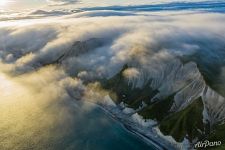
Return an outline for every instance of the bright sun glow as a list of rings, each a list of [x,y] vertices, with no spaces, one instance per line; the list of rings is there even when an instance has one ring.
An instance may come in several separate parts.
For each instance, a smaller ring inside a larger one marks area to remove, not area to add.
[[[8,0],[0,0],[0,6],[5,6],[8,2]]]
[[[6,7],[7,7],[16,2],[15,0],[0,0],[0,9]]]

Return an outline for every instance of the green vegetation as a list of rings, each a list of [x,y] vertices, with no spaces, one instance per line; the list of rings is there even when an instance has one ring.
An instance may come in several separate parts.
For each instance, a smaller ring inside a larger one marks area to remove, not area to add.
[[[183,110],[179,112],[172,114],[160,122],[160,130],[166,135],[170,135],[174,137],[175,139],[176,140],[180,142],[183,141],[184,137],[187,136],[187,137],[191,142],[194,138],[198,137],[200,140],[203,136],[203,134],[198,130],[204,131],[203,116],[202,117],[203,108],[203,104],[201,98],[198,99],[193,102],[193,103]]]
[[[225,137],[224,139],[225,135],[225,124],[220,124],[222,125],[218,125],[214,127],[212,132],[211,133],[207,138],[207,140],[215,142],[213,141],[221,141],[222,145],[220,146],[211,148],[211,149],[220,150],[224,150],[225,148]]]
[[[173,101],[174,95],[169,96],[167,99],[164,100],[161,100],[151,105],[149,105],[140,111],[138,113],[146,119],[157,119],[155,120],[160,121],[169,114],[169,111],[173,103]]]
[[[153,103],[150,101],[158,92],[157,90],[153,90],[150,86],[151,80],[149,81],[141,88],[132,87],[132,85],[128,83],[128,81],[123,75],[123,71],[130,67],[126,64],[115,76],[107,80],[102,80],[101,84],[104,89],[110,90],[110,96],[117,104],[121,102],[125,103],[130,107],[136,109],[141,106],[143,101],[147,104],[144,108],[137,112],[145,119],[151,119],[155,120],[159,123],[159,127],[161,131],[164,135],[171,135],[176,141],[181,142],[185,137],[189,139],[189,141],[194,142],[194,139],[198,138],[199,140],[203,140],[216,141],[221,140],[222,144],[225,143],[224,134],[225,136],[225,125],[219,125],[213,128],[211,132],[210,131],[209,125],[203,123],[203,114],[202,116],[203,108],[203,103],[201,97],[195,100],[185,109],[178,112],[171,112],[170,110],[173,103],[174,97],[176,93],[173,94],[164,99],[159,100]],[[224,145],[217,147],[213,148],[219,150],[225,149]]]

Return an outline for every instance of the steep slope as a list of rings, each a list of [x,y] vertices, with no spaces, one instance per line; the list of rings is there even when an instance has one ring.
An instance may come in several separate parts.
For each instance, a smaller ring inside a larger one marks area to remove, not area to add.
[[[182,142],[185,136],[189,141],[194,142],[195,142],[196,138],[200,139],[201,140],[204,136],[204,130],[205,130],[203,121],[203,114],[202,116],[203,108],[203,104],[201,98],[198,98],[198,99],[194,101],[185,109],[181,111],[175,113],[167,117],[163,120],[160,123],[160,129],[164,134],[173,136],[176,140],[177,141]]]
[[[190,143],[194,144],[199,140],[212,139],[214,134],[220,134],[217,132],[223,125],[225,118],[225,99],[207,85],[198,69],[197,65],[193,62],[182,64],[178,59],[166,64],[162,64],[162,68],[153,73],[151,71],[145,72],[139,68],[135,69],[140,71],[132,76],[126,76],[125,72],[130,69],[135,70],[132,66],[126,65],[112,78],[102,82],[103,87],[111,91],[111,96],[115,102],[119,103],[123,102],[128,107],[132,108],[145,119],[152,119],[158,122],[158,125],[162,133],[166,135],[171,135],[176,141],[181,142],[184,138],[188,139]]]
[[[222,143],[225,143],[225,137],[224,139],[225,131],[225,124],[220,124],[216,126],[215,125],[213,132],[206,138],[210,141],[221,141],[222,145],[219,147],[213,149],[217,150],[223,150],[225,149],[225,145]]]

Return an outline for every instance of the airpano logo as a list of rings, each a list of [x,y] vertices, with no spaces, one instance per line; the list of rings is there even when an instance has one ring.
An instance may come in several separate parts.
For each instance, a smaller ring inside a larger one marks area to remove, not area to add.
[[[221,141],[211,141],[213,142],[206,140],[204,141],[200,141],[196,143],[194,147],[197,148],[202,148],[213,147],[220,146],[222,144]]]

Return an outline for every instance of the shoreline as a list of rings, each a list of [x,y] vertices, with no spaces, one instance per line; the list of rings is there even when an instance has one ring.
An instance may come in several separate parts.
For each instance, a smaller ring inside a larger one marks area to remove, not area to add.
[[[111,111],[110,111],[109,107],[108,107],[101,103],[97,103],[89,101],[83,101],[89,103],[90,103],[95,105],[101,109],[109,116],[114,120],[118,122],[127,132],[129,132],[137,137],[147,144],[153,146],[155,149],[160,150],[168,150],[168,147],[172,148],[171,146],[164,143],[160,143],[154,139],[142,133],[127,123],[128,122],[123,121],[123,118],[121,118],[117,116]],[[164,140],[165,139],[159,138],[160,140]],[[154,134],[156,135],[156,133],[151,133]],[[174,148],[173,148],[174,150],[176,149]]]
[[[131,128],[133,127],[126,125],[122,123],[125,128],[127,131],[132,133],[137,136],[141,139],[148,144],[151,143],[151,145],[152,145],[159,150],[167,150],[166,147],[156,141],[141,133],[140,133],[137,131]]]

